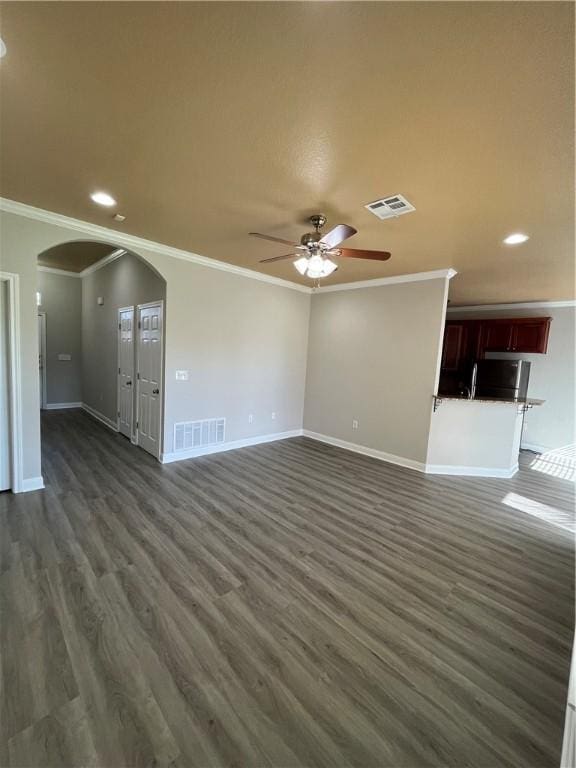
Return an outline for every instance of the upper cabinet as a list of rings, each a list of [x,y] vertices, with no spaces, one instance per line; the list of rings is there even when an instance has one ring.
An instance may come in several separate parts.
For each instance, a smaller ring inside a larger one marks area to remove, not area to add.
[[[546,353],[550,328],[551,318],[536,318],[534,319],[524,319],[516,321],[512,343],[514,352],[535,353]]]
[[[480,357],[486,352],[491,352],[512,351],[514,328],[512,321],[505,320],[501,322],[499,321],[482,322],[480,325]]]
[[[461,360],[464,352],[464,345],[466,330],[464,323],[447,323],[445,328],[441,368],[447,371],[455,371],[459,369]]]
[[[445,330],[441,369],[448,374],[460,373],[470,368],[475,360],[484,358],[485,354],[490,352],[537,353],[546,354],[551,318],[547,317],[536,318],[516,318],[481,320],[447,320]]]
[[[480,322],[479,356],[483,357],[486,352],[546,353],[551,318],[545,317],[539,318],[526,318],[498,319]]]

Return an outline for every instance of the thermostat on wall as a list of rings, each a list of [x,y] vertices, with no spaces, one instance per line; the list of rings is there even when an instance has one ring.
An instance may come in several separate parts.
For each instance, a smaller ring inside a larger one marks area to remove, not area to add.
[[[100,306],[104,304],[104,298],[102,297],[98,297],[97,300],[97,304],[100,305]]]

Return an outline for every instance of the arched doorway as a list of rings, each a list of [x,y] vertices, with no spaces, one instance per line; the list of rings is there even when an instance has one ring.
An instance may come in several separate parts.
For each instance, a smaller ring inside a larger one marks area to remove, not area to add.
[[[166,284],[164,278],[146,261],[136,253],[110,244],[91,240],[63,242],[42,252],[38,257],[39,379],[42,403],[46,412],[80,409],[156,457],[160,457],[162,451],[164,386],[164,321],[166,309]]]

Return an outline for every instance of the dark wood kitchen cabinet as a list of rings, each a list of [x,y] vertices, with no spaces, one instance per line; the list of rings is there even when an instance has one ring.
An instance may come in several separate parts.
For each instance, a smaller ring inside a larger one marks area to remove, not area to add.
[[[515,325],[514,334],[512,339],[513,351],[527,353],[546,353],[550,328],[551,318],[536,318],[534,319],[528,319],[516,320]]]
[[[441,366],[443,370],[450,371],[458,371],[461,359],[463,354],[464,342],[466,334],[466,326],[462,323],[447,323],[445,329],[443,345],[442,361]]]
[[[446,321],[441,363],[441,371],[439,387],[439,391],[445,394],[456,395],[462,394],[470,380],[472,364],[473,360],[477,359],[478,353],[477,347],[479,336],[479,326],[477,321],[450,321]]]
[[[497,321],[483,322],[480,327],[480,338],[479,345],[482,358],[486,352],[495,352],[510,351],[512,346],[513,328],[511,321],[507,320],[501,322]]]
[[[525,318],[497,319],[481,322],[479,345],[479,357],[484,357],[486,352],[546,353],[551,318],[547,317],[539,318]]]
[[[480,326],[478,320],[448,320],[445,327],[441,368],[447,371],[459,371],[468,366],[469,361],[477,358],[479,353],[478,343],[480,335],[479,330]]]
[[[470,381],[473,364],[476,360],[483,359],[488,352],[509,352],[521,354],[546,354],[551,318],[545,316],[537,318],[503,318],[484,320],[447,320],[445,328],[441,366],[440,391],[445,394],[461,394],[466,391]]]

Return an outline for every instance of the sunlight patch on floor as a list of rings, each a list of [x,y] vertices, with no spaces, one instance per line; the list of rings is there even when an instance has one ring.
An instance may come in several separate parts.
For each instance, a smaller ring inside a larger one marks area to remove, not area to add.
[[[566,480],[576,481],[576,445],[572,444],[561,448],[548,451],[537,456],[530,465],[530,469],[536,471]]]
[[[576,517],[575,513],[561,510],[515,493],[508,493],[503,500],[503,504],[523,512],[568,531],[576,532]]]

